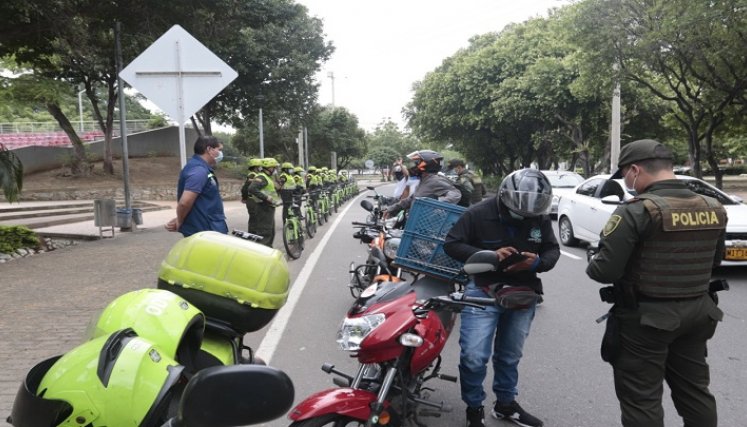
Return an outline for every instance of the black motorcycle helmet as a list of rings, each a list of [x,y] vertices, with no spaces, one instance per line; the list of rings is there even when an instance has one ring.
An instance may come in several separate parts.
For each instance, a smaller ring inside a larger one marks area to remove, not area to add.
[[[548,214],[550,212],[552,199],[552,187],[547,177],[540,170],[526,168],[513,172],[504,178],[499,188],[499,201],[510,211],[519,216],[526,218],[530,218]]]
[[[443,161],[443,157],[440,153],[430,150],[418,150],[407,155],[408,158],[413,161],[413,165],[408,170],[412,176],[420,176],[424,172],[433,174],[438,173],[441,169],[441,162]]]

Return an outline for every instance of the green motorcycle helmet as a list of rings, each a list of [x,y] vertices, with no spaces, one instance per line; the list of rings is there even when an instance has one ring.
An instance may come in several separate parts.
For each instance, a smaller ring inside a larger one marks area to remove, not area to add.
[[[313,165],[308,167],[308,172],[313,174],[317,172],[317,168]]]
[[[262,166],[262,159],[258,158],[251,158],[247,161],[247,165],[249,169],[253,168],[260,167]]]
[[[89,327],[87,338],[92,339],[107,335],[122,329],[131,328],[141,337],[156,344],[168,356],[186,367],[189,372],[197,371],[198,353],[202,343],[205,326],[205,316],[201,311],[181,297],[167,290],[155,289],[142,289],[124,294],[118,297],[107,306]]]
[[[132,329],[126,329],[88,341],[64,355],[44,361],[32,368],[21,386],[13,405],[12,413],[8,421],[15,427],[41,426],[132,427],[160,426],[174,414],[169,413],[172,399],[179,397],[186,381],[183,375],[183,367],[148,340],[138,337]]]

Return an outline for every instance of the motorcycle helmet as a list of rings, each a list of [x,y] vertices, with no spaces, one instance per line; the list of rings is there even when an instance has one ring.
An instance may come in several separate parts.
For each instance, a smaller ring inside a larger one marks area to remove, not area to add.
[[[513,172],[504,178],[499,188],[499,200],[509,211],[518,216],[526,218],[529,217],[536,217],[550,213],[552,198],[552,187],[547,177],[540,170],[526,168]]]
[[[317,172],[317,168],[314,166],[309,166],[308,168],[308,172],[314,174]]]
[[[42,426],[128,427],[133,426],[159,426],[175,414],[169,414],[169,404],[174,397],[179,395],[186,381],[183,377],[183,367],[148,340],[138,337],[132,329],[125,329],[88,341],[62,356],[46,360],[32,368],[22,384],[14,402],[11,416],[8,421],[15,427]]]
[[[304,172],[302,167],[301,166],[297,166],[294,168],[294,172],[299,175],[302,175],[303,173]]]
[[[272,168],[276,168],[280,165],[279,164],[276,159],[269,157],[271,158],[265,158],[261,159],[261,163],[262,167],[268,169]]]
[[[110,334],[121,329],[132,328],[138,335],[157,345],[167,355],[186,367],[189,372],[196,372],[196,362],[203,338],[205,326],[205,316],[201,311],[181,297],[167,290],[155,289],[144,289],[124,294],[112,301],[89,327],[88,338],[91,339]]]
[[[256,158],[252,158],[248,160],[247,165],[249,169],[260,167],[262,166],[262,159]]]
[[[441,164],[443,157],[440,153],[430,150],[419,150],[406,155],[414,163],[408,170],[412,176],[419,176],[424,172],[435,174],[441,170]]]

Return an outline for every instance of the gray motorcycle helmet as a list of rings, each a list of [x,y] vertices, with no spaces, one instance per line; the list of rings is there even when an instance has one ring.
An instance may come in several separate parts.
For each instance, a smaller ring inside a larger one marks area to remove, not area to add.
[[[552,198],[552,187],[547,177],[540,170],[526,168],[513,172],[504,178],[499,188],[499,200],[507,209],[516,215],[526,218],[532,218],[550,213]]]

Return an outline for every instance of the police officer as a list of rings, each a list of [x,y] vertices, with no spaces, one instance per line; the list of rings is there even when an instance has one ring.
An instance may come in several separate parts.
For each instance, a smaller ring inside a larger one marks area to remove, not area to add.
[[[276,184],[273,178],[279,165],[277,161],[273,158],[265,158],[261,160],[261,170],[256,174],[255,178],[248,188],[249,196],[254,198],[257,204],[256,214],[250,218],[249,225],[249,232],[263,236],[263,238],[259,243],[272,247],[275,233],[275,207],[279,205],[280,200],[276,190]]]
[[[485,192],[484,186],[480,177],[467,169],[464,161],[460,159],[451,159],[448,164],[448,168],[456,173],[457,177],[455,185],[460,191],[462,196],[458,204],[458,205],[466,207],[479,202],[483,199]]]
[[[255,197],[250,197],[248,190],[249,187],[256,177],[261,168],[261,159],[257,158],[252,158],[247,161],[248,171],[246,179],[241,189],[241,200],[246,206],[249,218],[247,231],[251,228],[251,217],[256,214],[256,212],[258,203]]]
[[[717,427],[717,414],[715,398],[709,391],[709,369],[706,359],[706,346],[723,314],[708,291],[712,268],[719,257],[727,219],[725,209],[714,199],[696,194],[677,179],[672,171],[673,157],[669,149],[657,141],[647,139],[632,142],[622,147],[615,178],[622,177],[627,188],[635,190],[638,195],[615,210],[601,233],[598,253],[591,259],[586,271],[590,278],[602,283],[614,283],[614,305],[610,311],[601,356],[612,365],[616,392],[621,408],[623,426],[662,427],[664,416],[661,402],[664,379],[670,387],[673,402],[686,427]]]
[[[288,214],[288,211],[293,202],[293,197],[297,191],[297,185],[294,176],[295,172],[294,167],[291,162],[284,162],[281,166],[281,170],[278,178],[279,188],[279,193],[283,204],[282,215],[282,221],[285,222]]]

